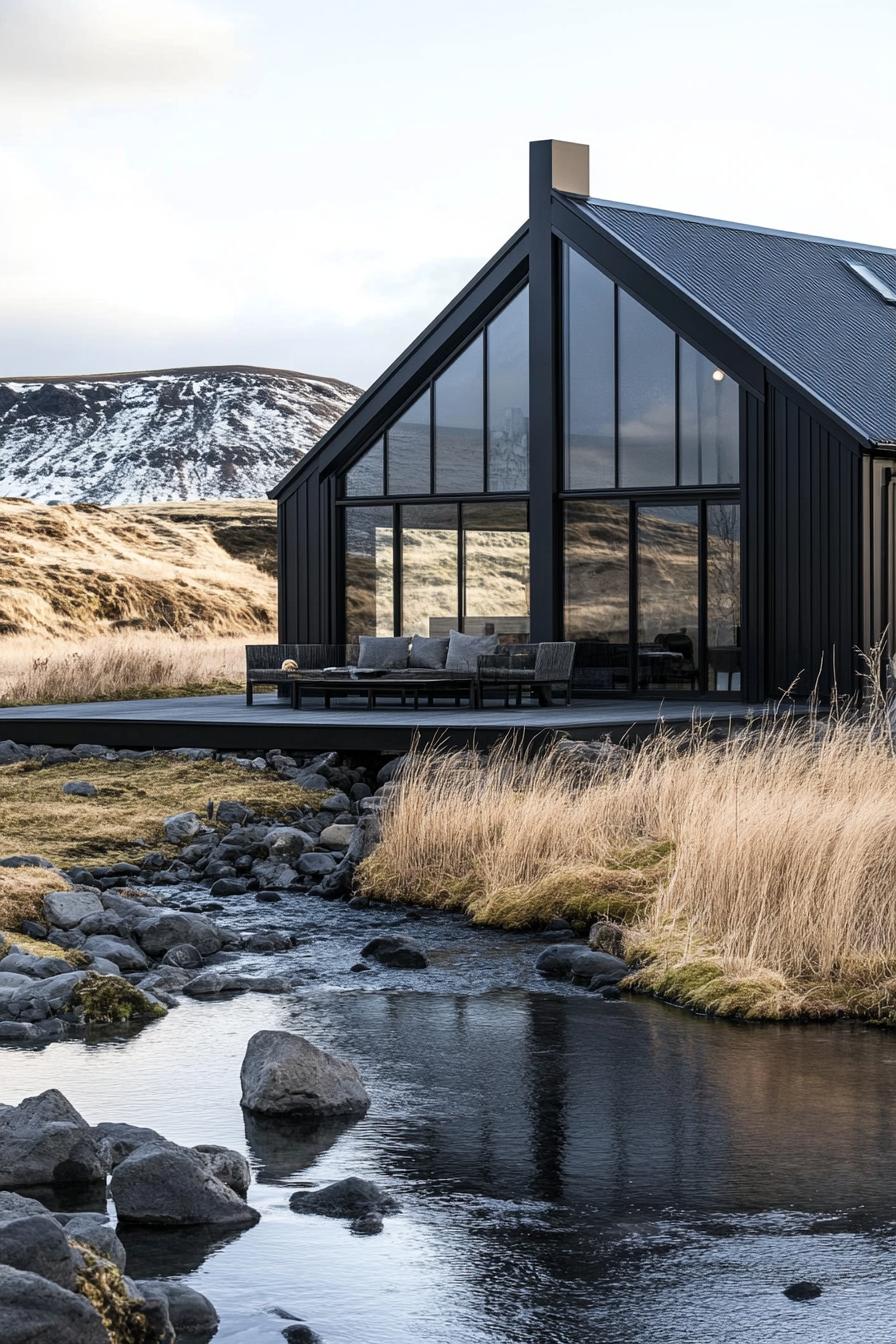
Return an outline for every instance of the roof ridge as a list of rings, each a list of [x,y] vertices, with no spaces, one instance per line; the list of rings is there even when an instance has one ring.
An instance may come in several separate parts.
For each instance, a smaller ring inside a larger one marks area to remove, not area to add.
[[[896,256],[896,248],[828,237],[777,228],[697,215],[666,209],[591,197],[585,198],[577,197],[579,204],[591,205],[606,209],[623,210],[681,220],[686,222],[803,241],[891,256]]]

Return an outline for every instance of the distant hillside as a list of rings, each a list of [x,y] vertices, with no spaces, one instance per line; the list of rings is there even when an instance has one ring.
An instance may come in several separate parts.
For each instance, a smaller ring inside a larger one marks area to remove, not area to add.
[[[191,504],[158,504],[109,508],[83,504],[50,507],[22,500],[0,499],[0,635],[35,638],[35,653],[42,637],[69,636],[76,651],[80,636],[93,636],[107,631],[166,630],[193,636],[225,636],[274,627],[276,607],[275,575],[276,527],[274,503],[262,500]]]
[[[173,500],[261,498],[356,400],[360,389],[341,381],[280,370],[227,366],[45,379],[0,380],[0,494],[46,502],[115,504]]]

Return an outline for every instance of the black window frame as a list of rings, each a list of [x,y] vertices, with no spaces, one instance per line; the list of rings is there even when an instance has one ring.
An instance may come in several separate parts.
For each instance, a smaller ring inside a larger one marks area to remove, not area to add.
[[[681,370],[680,347],[683,341],[728,376],[738,389],[738,436],[741,446],[739,457],[739,477],[742,467],[744,385],[721,363],[714,360],[645,303],[640,296],[621,283],[607,270],[568,240],[561,243],[560,348],[560,387],[557,401],[560,420],[558,439],[561,454],[560,477],[563,487],[559,497],[600,495],[607,492],[626,497],[640,491],[683,491],[697,489],[702,492],[741,490],[742,480],[711,484],[681,483]],[[568,405],[568,336],[567,317],[569,269],[567,255],[574,252],[606,277],[614,286],[613,309],[613,356],[614,486],[570,487],[570,456],[567,438],[566,409]],[[665,485],[625,486],[620,484],[620,415],[619,295],[623,292],[671,330],[674,341],[674,482]]]
[[[364,503],[419,502],[429,498],[446,502],[456,499],[476,501],[484,498],[488,500],[528,498],[530,474],[527,470],[527,489],[520,491],[488,490],[490,439],[488,381],[488,328],[528,287],[528,275],[439,365],[413,392],[376,432],[366,437],[362,448],[353,455],[351,460],[340,466],[335,474],[337,483],[335,504],[339,505]],[[436,489],[435,410],[435,384],[442,374],[481,337],[482,343],[483,461],[483,491],[439,493]],[[389,431],[424,394],[429,398],[429,490],[410,496],[389,494]],[[384,491],[382,495],[350,496],[346,494],[346,478],[348,473],[380,438],[384,443]]]
[[[393,634],[400,638],[402,622],[402,507],[425,507],[428,503],[440,507],[454,507],[457,538],[457,606],[458,628],[462,630],[465,617],[465,542],[462,509],[467,505],[496,502],[496,495],[482,495],[475,496],[405,496],[400,499],[378,500],[364,500],[352,497],[345,502],[347,508],[391,507],[392,511],[393,617]],[[340,584],[342,597],[339,615],[341,640],[346,639],[346,613],[347,589],[345,580],[346,534],[346,510],[340,508],[338,534]],[[525,507],[525,534],[531,538],[529,496],[518,492],[499,496],[502,503],[519,502]],[[530,539],[530,595],[531,599],[531,543]]]
[[[628,504],[629,656],[629,676],[627,688],[594,692],[601,697],[638,696],[649,699],[691,699],[712,694],[713,698],[740,700],[743,691],[709,691],[707,653],[707,508],[713,504],[737,504],[741,510],[740,630],[744,631],[743,532],[743,504],[739,490],[728,485],[716,487],[653,487],[634,490],[564,491],[559,496],[561,511],[561,551],[563,578],[560,599],[560,619],[565,639],[566,633],[565,588],[567,503],[605,500]],[[638,629],[639,607],[638,506],[673,507],[696,503],[698,510],[698,684],[693,690],[638,690]],[[743,684],[744,642],[741,646],[741,688]]]

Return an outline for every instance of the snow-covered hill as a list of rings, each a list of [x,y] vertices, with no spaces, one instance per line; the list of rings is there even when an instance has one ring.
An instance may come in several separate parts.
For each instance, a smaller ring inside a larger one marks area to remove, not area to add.
[[[0,494],[46,502],[118,504],[174,500],[261,498],[353,403],[360,390],[344,382],[286,371],[230,366],[168,370],[64,379],[0,381]]]

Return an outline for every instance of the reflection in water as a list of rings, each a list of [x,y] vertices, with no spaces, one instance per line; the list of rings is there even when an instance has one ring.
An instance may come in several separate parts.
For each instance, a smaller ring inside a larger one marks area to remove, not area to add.
[[[775,1344],[885,1339],[878,1326],[891,1315],[893,1222],[896,1194],[891,1138],[896,1043],[890,1035],[857,1026],[759,1027],[710,1022],[644,999],[607,1004],[580,992],[545,993],[530,971],[536,947],[427,914],[423,929],[434,962],[427,973],[383,972],[379,990],[358,986],[348,969],[375,914],[313,907],[301,908],[331,930],[311,947],[321,980],[292,999],[249,996],[209,1005],[192,1000],[130,1040],[58,1043],[41,1052],[3,1051],[5,1101],[57,1085],[90,1120],[119,1119],[151,1126],[181,1143],[219,1142],[248,1152],[255,1173],[249,1201],[264,1217],[240,1235],[128,1229],[129,1270],[142,1276],[178,1273],[212,1298],[223,1317],[219,1340],[277,1344],[284,1324],[269,1311],[275,1305],[300,1315],[331,1344],[594,1344],[611,1338],[617,1344],[716,1344],[752,1337]],[[239,1106],[239,1064],[251,1033],[279,1026],[296,1031],[357,1063],[373,1100],[365,1120],[318,1131],[246,1117]],[[291,1187],[350,1175],[378,1180],[399,1198],[403,1210],[378,1238],[355,1238],[340,1220],[294,1216],[287,1207]],[[780,1289],[797,1278],[819,1279],[826,1293],[808,1308],[787,1302]],[[278,972],[301,965],[307,946],[270,960]]]

